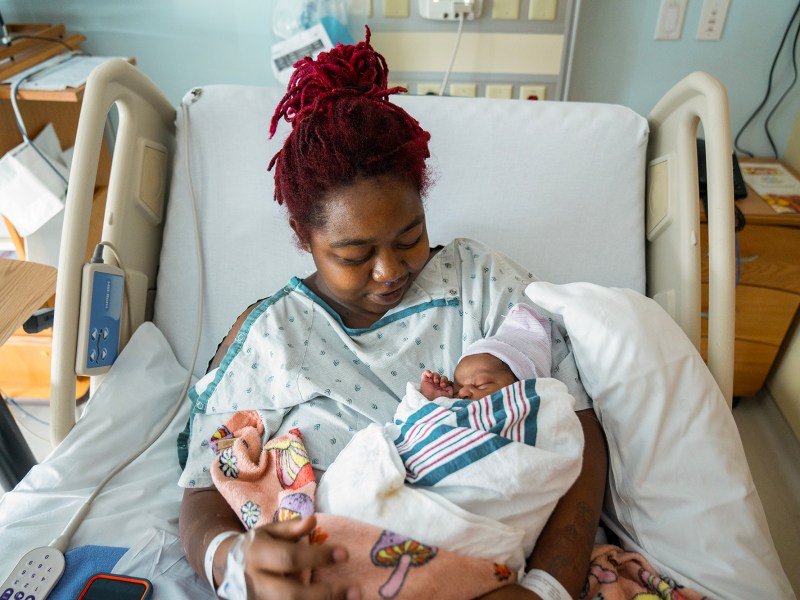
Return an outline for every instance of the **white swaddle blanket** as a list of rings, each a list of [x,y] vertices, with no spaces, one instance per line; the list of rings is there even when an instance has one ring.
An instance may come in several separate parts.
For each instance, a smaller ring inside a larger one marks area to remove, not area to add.
[[[465,555],[491,559],[521,573],[525,560],[560,497],[568,490],[580,472],[584,440],[580,423],[574,412],[574,400],[564,384],[555,379],[545,378],[520,381],[477,401],[441,398],[430,402],[411,384],[395,415],[395,422],[383,426],[374,424],[357,433],[321,478],[316,495],[318,511],[343,515]]]

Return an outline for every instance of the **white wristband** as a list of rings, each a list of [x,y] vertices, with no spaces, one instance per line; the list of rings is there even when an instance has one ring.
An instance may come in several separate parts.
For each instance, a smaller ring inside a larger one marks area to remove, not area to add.
[[[523,587],[538,594],[544,600],[572,600],[571,596],[563,586],[551,575],[545,571],[538,569],[530,569],[518,583]]]
[[[227,600],[247,600],[248,596],[244,568],[245,570],[245,545],[251,543],[255,534],[255,530],[251,529],[245,534],[240,534],[232,545],[228,553],[226,563],[225,578],[216,591],[218,597]]]
[[[214,537],[207,548],[204,559],[205,573],[207,579],[211,586],[212,590],[216,590],[213,575],[213,560],[217,550],[222,543],[229,538],[240,534],[234,531],[225,531]]]

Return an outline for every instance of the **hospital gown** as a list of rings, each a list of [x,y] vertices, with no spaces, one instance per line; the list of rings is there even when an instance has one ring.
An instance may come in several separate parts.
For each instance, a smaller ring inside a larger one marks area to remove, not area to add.
[[[523,292],[534,276],[504,255],[494,252],[476,240],[456,239],[436,253],[416,278],[400,304],[367,329],[349,329],[326,303],[296,278],[252,310],[218,368],[211,371],[190,390],[192,406],[188,455],[180,483],[183,487],[212,487],[209,465],[214,458],[214,440],[225,434],[220,429],[235,411],[258,410],[265,426],[265,440],[298,428],[309,433],[306,443],[314,471],[323,472],[357,431],[372,423],[384,423],[392,419],[409,380],[417,380],[425,369],[444,374],[452,373],[459,357],[471,342],[495,333],[513,304],[530,301]],[[537,306],[541,313],[554,319],[552,376],[564,382],[576,400],[576,410],[590,407],[590,401],[581,384],[563,324]]]

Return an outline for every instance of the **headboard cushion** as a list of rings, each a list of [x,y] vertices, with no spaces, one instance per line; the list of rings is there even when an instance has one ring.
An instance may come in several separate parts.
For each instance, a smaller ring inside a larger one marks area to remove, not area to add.
[[[645,291],[644,180],[648,129],[646,120],[628,109],[617,105],[398,95],[395,100],[409,111],[432,136],[430,147],[435,178],[425,205],[432,244],[444,243],[455,237],[474,237],[510,255],[542,279],[558,283],[584,281]],[[268,121],[284,90],[242,86],[208,86],[191,95],[186,112],[178,111],[178,143],[173,168],[158,281],[154,320],[172,345],[181,364],[189,363],[193,339],[198,278],[194,245],[194,228],[186,169],[185,132],[188,136],[191,179],[199,210],[205,279],[204,329],[196,373],[202,373],[216,346],[247,305],[278,290],[293,275],[302,276],[314,271],[310,257],[296,248],[282,208],[272,200],[273,177],[265,168],[289,130],[285,122],[273,139],[268,141]]]

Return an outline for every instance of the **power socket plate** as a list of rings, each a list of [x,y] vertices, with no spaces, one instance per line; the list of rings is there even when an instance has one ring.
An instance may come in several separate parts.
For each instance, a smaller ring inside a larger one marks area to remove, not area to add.
[[[482,13],[483,0],[418,0],[418,7],[420,16],[424,18],[435,20],[458,20],[463,11],[466,20],[473,20],[480,17]]]

